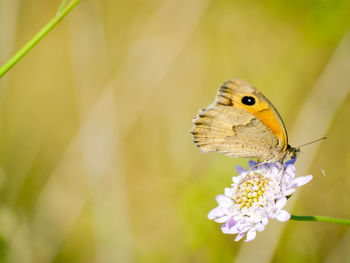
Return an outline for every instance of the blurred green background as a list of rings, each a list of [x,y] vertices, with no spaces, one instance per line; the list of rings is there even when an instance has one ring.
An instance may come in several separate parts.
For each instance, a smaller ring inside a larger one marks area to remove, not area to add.
[[[0,81],[0,262],[271,262],[350,262],[350,232],[345,226],[303,222],[272,223],[251,243],[235,243],[232,236],[222,234],[218,223],[207,220],[207,213],[216,206],[215,196],[231,183],[235,165],[247,166],[247,160],[229,158],[216,153],[202,154],[191,141],[191,121],[198,111],[212,102],[219,86],[225,81],[238,76],[253,84],[271,100],[280,112],[290,133],[290,144],[297,146],[326,135],[329,139],[303,149],[300,160],[311,156],[311,169],[301,170],[297,175],[314,174],[314,181],[301,188],[292,212],[301,215],[323,215],[350,218],[350,139],[350,98],[348,93],[350,85],[350,42],[347,34],[350,24],[350,2],[345,0],[232,1],[226,0],[135,0],[125,1],[103,0],[83,0],[67,17]],[[54,16],[60,4],[60,0],[0,0],[0,62],[3,63]],[[297,124],[299,116],[306,116],[314,129]],[[318,92],[317,87],[326,81],[325,89]],[[312,110],[304,107],[310,99]],[[323,177],[319,167],[323,168],[328,176]],[[269,236],[275,236],[276,242],[271,242]],[[328,115],[319,110],[330,110]]]

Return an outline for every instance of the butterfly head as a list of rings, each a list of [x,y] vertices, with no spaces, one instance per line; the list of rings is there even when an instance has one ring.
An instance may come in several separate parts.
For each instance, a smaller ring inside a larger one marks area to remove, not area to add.
[[[300,148],[298,147],[299,148],[295,148],[291,146],[288,144],[287,146],[286,153],[285,157],[288,157],[292,159],[298,158],[297,157],[300,152]]]

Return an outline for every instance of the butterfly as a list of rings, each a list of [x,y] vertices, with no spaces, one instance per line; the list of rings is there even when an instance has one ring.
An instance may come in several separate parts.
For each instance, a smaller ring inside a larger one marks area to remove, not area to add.
[[[198,115],[193,120],[194,125],[190,132],[193,134],[193,140],[197,147],[203,152],[219,152],[231,157],[248,158],[257,158],[266,161],[283,162],[287,158],[295,158],[300,149],[289,146],[287,132],[285,126],[278,112],[270,101],[252,85],[241,79],[233,79],[224,83],[219,89],[214,102],[207,107],[199,111]]]

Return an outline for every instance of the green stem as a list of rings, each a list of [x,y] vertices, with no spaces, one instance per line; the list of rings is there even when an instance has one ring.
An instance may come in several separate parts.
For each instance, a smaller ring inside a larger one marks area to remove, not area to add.
[[[12,57],[0,68],[0,78],[4,75],[24,56],[44,37],[67,15],[80,1],[81,0],[73,0],[60,12],[45,26],[28,42]],[[64,4],[66,3],[62,3],[60,7]]]
[[[312,221],[325,222],[337,224],[350,225],[350,220],[345,219],[341,219],[329,217],[321,216],[301,216],[291,215],[291,220],[302,221]]]
[[[61,4],[60,5],[56,15],[59,15],[63,10],[66,5],[68,0],[62,0]]]

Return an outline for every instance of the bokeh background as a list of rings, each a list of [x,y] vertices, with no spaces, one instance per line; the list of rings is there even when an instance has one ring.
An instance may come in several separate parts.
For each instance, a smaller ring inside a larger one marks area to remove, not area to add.
[[[243,78],[257,87],[273,102],[284,119],[292,145],[296,146],[327,135],[327,140],[305,147],[297,163],[297,175],[314,174],[313,181],[300,189],[292,199],[288,210],[299,215],[325,215],[350,219],[350,123],[350,47],[349,26],[350,2],[346,0],[289,0],[285,1],[231,0],[133,0],[125,1],[103,0],[83,0],[67,17],[0,81],[0,262],[7,262],[296,262],[350,262],[350,232],[346,226],[307,222],[272,223],[250,243],[235,243],[232,236],[221,234],[219,224],[208,220],[207,213],[216,206],[215,196],[231,183],[235,165],[247,166],[247,160],[229,158],[216,153],[202,154],[191,141],[191,121],[198,111],[212,102],[219,87],[224,81],[236,77]],[[3,63],[54,16],[60,4],[60,0],[0,0],[0,62]]]

